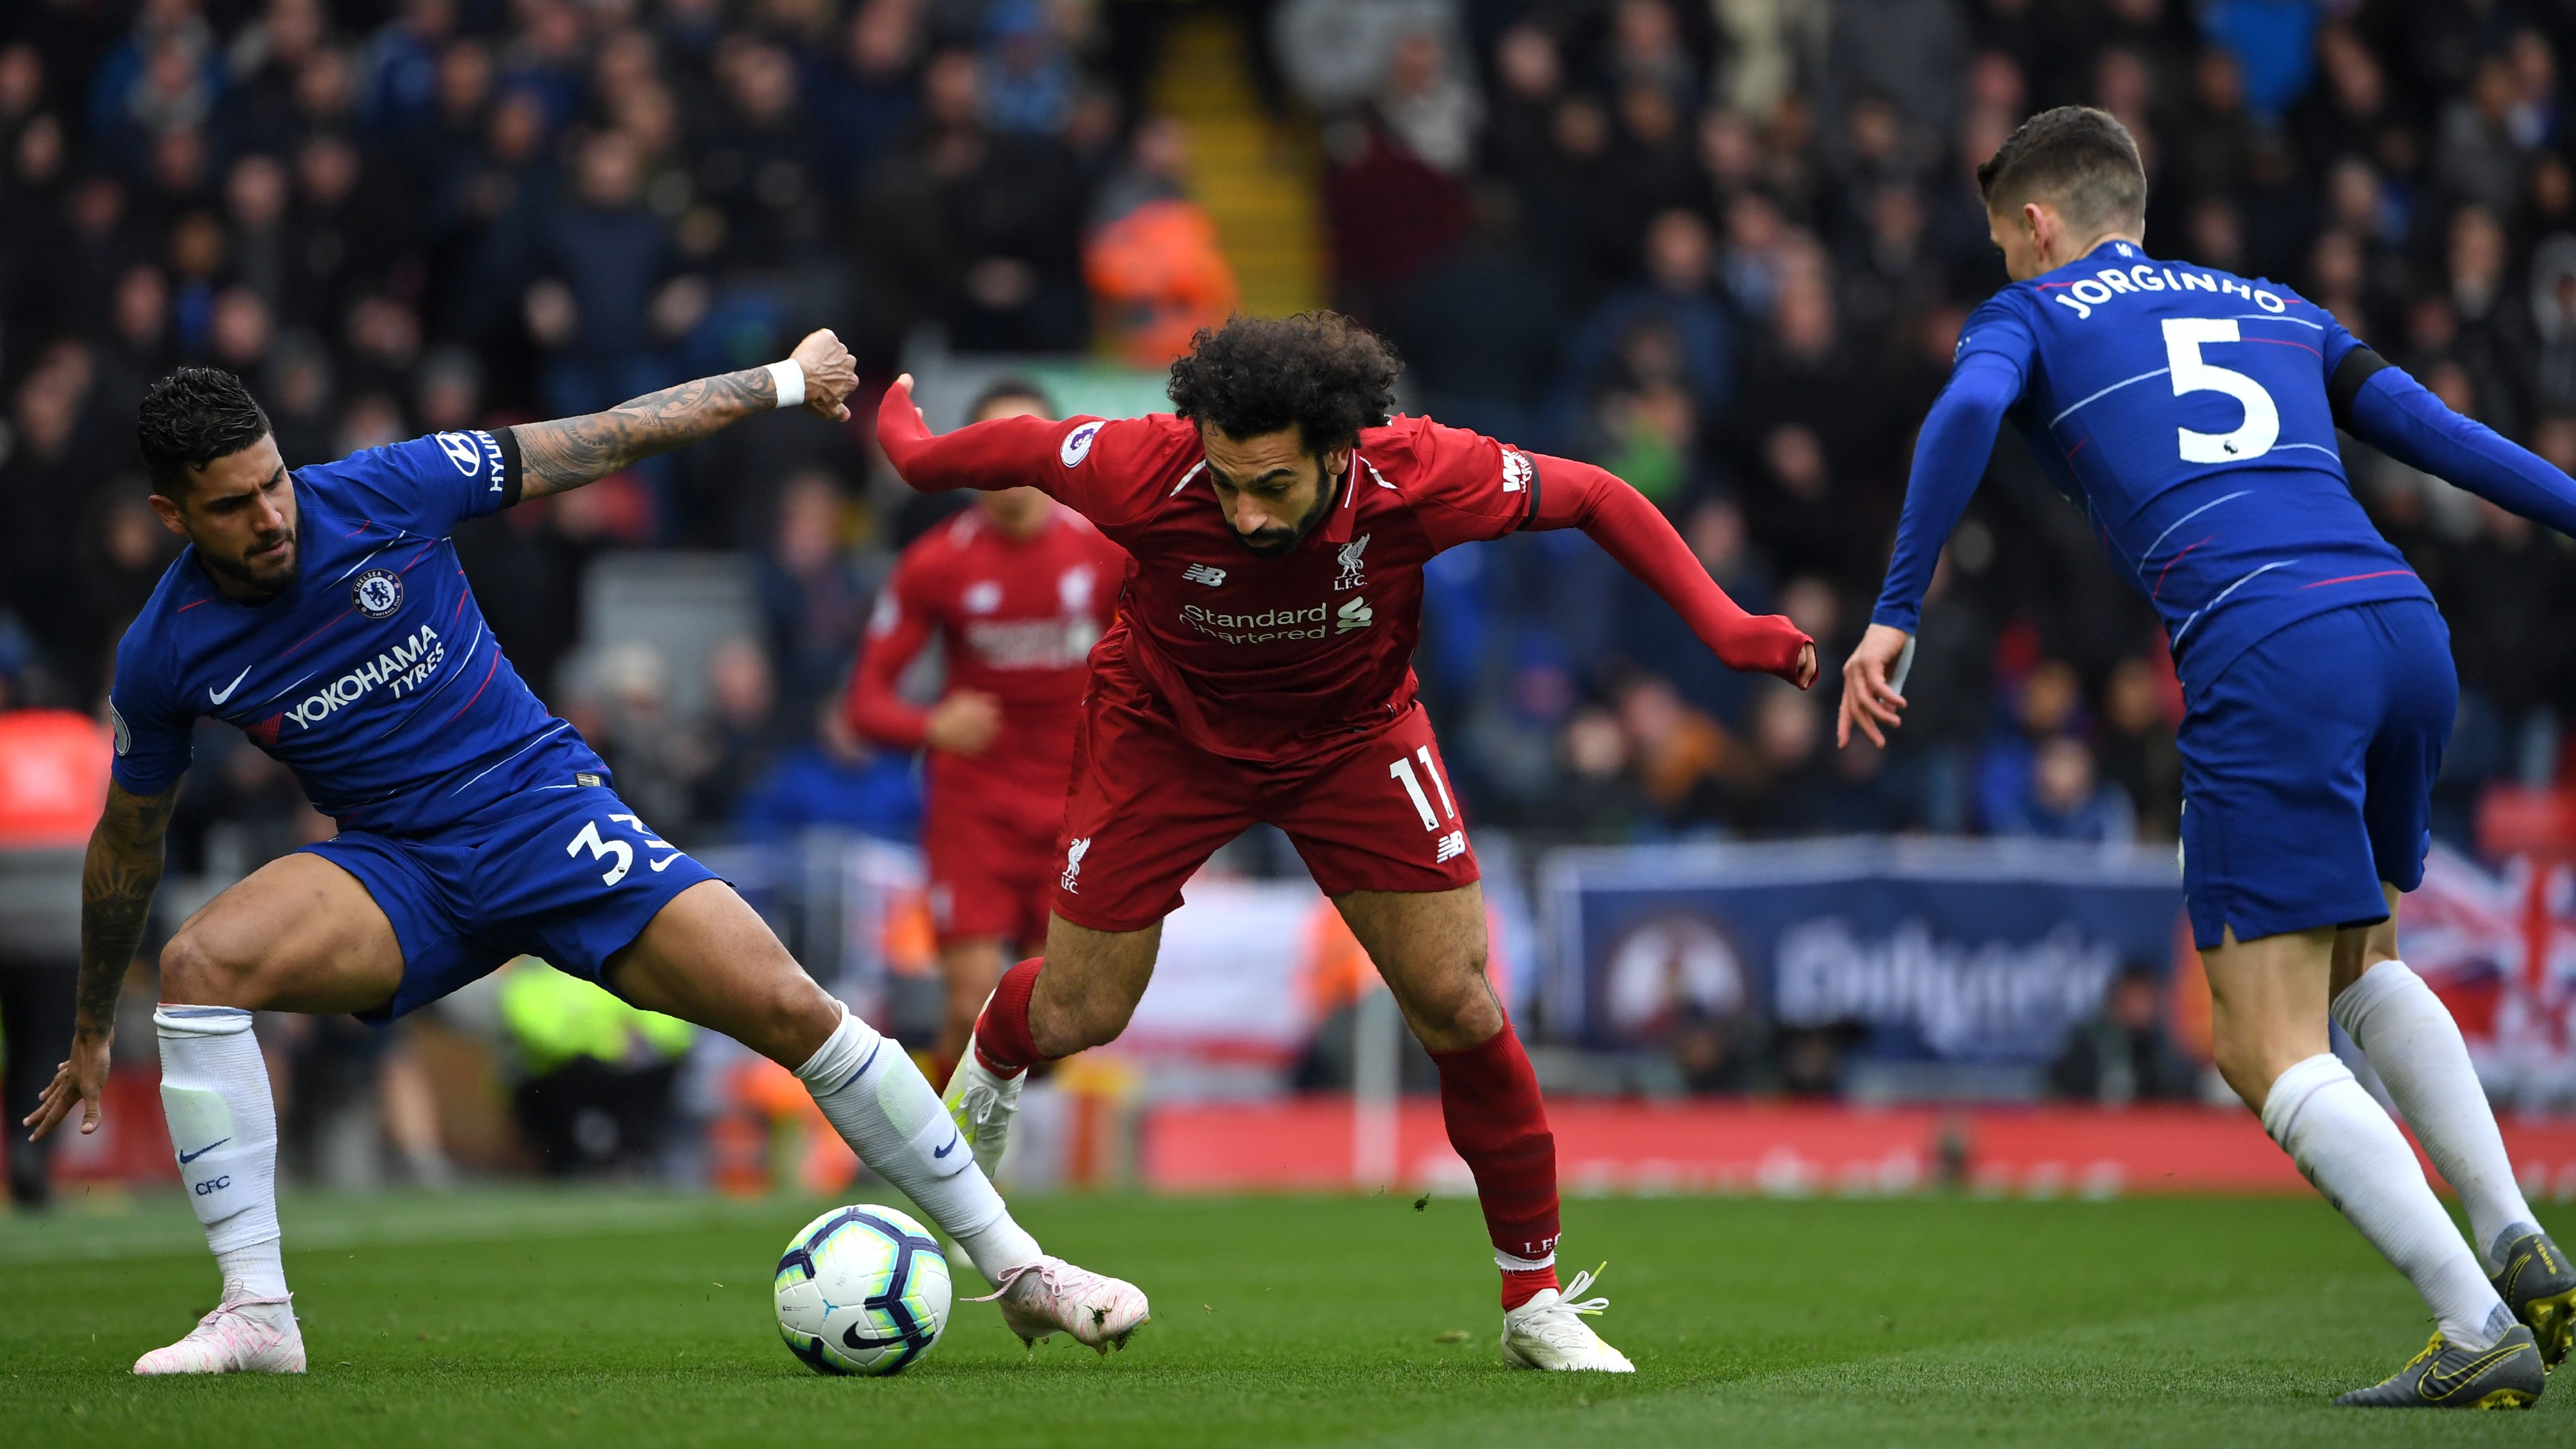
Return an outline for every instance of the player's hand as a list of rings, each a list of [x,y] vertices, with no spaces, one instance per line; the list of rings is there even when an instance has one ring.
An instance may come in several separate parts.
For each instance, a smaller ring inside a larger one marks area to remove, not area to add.
[[[1816,645],[1810,640],[1803,645],[1791,681],[1802,691],[1810,688],[1816,680],[1820,667]]]
[[[57,1074],[41,1094],[37,1108],[22,1121],[30,1130],[30,1141],[41,1141],[69,1115],[76,1104],[82,1109],[81,1133],[94,1134],[101,1120],[101,1099],[110,1064],[110,1033],[75,1030],[69,1059],[59,1064]]]
[[[889,402],[893,401],[895,395],[899,395],[901,403],[909,408],[916,423],[927,433],[926,417],[912,396],[915,383],[913,375],[907,372],[899,375],[889,390]]]
[[[961,689],[949,695],[930,711],[925,728],[925,741],[931,748],[968,757],[980,756],[998,736],[1003,721],[999,703],[993,696],[978,691]]]
[[[1900,713],[1908,702],[1893,686],[1890,676],[1910,637],[1895,627],[1872,623],[1843,667],[1844,689],[1838,713],[1837,747],[1848,747],[1855,726],[1872,742],[1884,749],[1886,742],[1881,728],[1892,729],[1901,723]]]
[[[805,373],[807,390],[803,407],[821,417],[839,422],[850,417],[846,401],[858,384],[854,358],[830,328],[813,331],[800,341],[790,357]]]

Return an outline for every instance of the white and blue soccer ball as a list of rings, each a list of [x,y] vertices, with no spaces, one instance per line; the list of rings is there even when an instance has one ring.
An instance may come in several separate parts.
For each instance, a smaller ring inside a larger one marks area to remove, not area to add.
[[[953,1294],[949,1265],[932,1235],[911,1217],[883,1206],[865,1204],[833,1208],[800,1229],[779,1261],[773,1287],[780,1332],[790,1351],[817,1373],[829,1375],[888,1375],[900,1372],[926,1357],[941,1337],[949,1317]]]

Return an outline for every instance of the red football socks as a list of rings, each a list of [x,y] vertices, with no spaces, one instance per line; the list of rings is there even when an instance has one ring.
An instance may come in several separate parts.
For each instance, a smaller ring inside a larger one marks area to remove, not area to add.
[[[1502,1304],[1508,1311],[1544,1289],[1559,1287],[1552,1261],[1560,1231],[1554,1143],[1530,1060],[1508,1021],[1496,1035],[1472,1049],[1430,1053],[1439,1073],[1444,1120],[1450,1141],[1473,1174],[1492,1243],[1499,1253],[1523,1262],[1540,1261],[1546,1266],[1503,1269]]]
[[[972,1045],[976,1055],[986,1068],[1006,1077],[1046,1060],[1034,1043],[1029,1016],[1034,989],[1044,958],[1026,959],[1003,973],[977,1021]]]

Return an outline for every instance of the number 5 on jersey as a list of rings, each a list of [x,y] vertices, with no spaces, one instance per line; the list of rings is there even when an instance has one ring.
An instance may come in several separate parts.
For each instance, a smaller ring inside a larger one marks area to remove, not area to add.
[[[1435,863],[1444,863],[1466,852],[1463,830],[1454,828],[1458,817],[1449,790],[1429,746],[1425,744],[1415,752],[1438,797],[1447,821],[1453,828],[1436,840]],[[1442,818],[1435,814],[1416,774],[1412,760],[1399,755],[1389,766],[1389,776],[1400,782],[1427,831],[1438,832],[1443,824]]]
[[[2189,428],[2177,428],[2180,459],[2196,463],[2226,463],[2259,457],[2271,451],[2280,433],[2280,418],[2274,399],[2252,376],[2203,361],[2200,349],[2204,344],[2241,342],[2239,325],[2235,319],[2169,318],[2162,323],[2174,396],[2179,397],[2198,391],[2216,391],[2236,399],[2244,408],[2244,421],[2235,431],[2223,434],[2202,433]]]

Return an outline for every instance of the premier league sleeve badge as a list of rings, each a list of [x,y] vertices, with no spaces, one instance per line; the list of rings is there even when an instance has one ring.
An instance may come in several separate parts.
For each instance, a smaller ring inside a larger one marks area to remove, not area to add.
[[[391,571],[379,568],[366,571],[358,576],[353,584],[352,597],[356,609],[370,619],[383,619],[398,611],[403,598],[403,587],[400,577]]]

